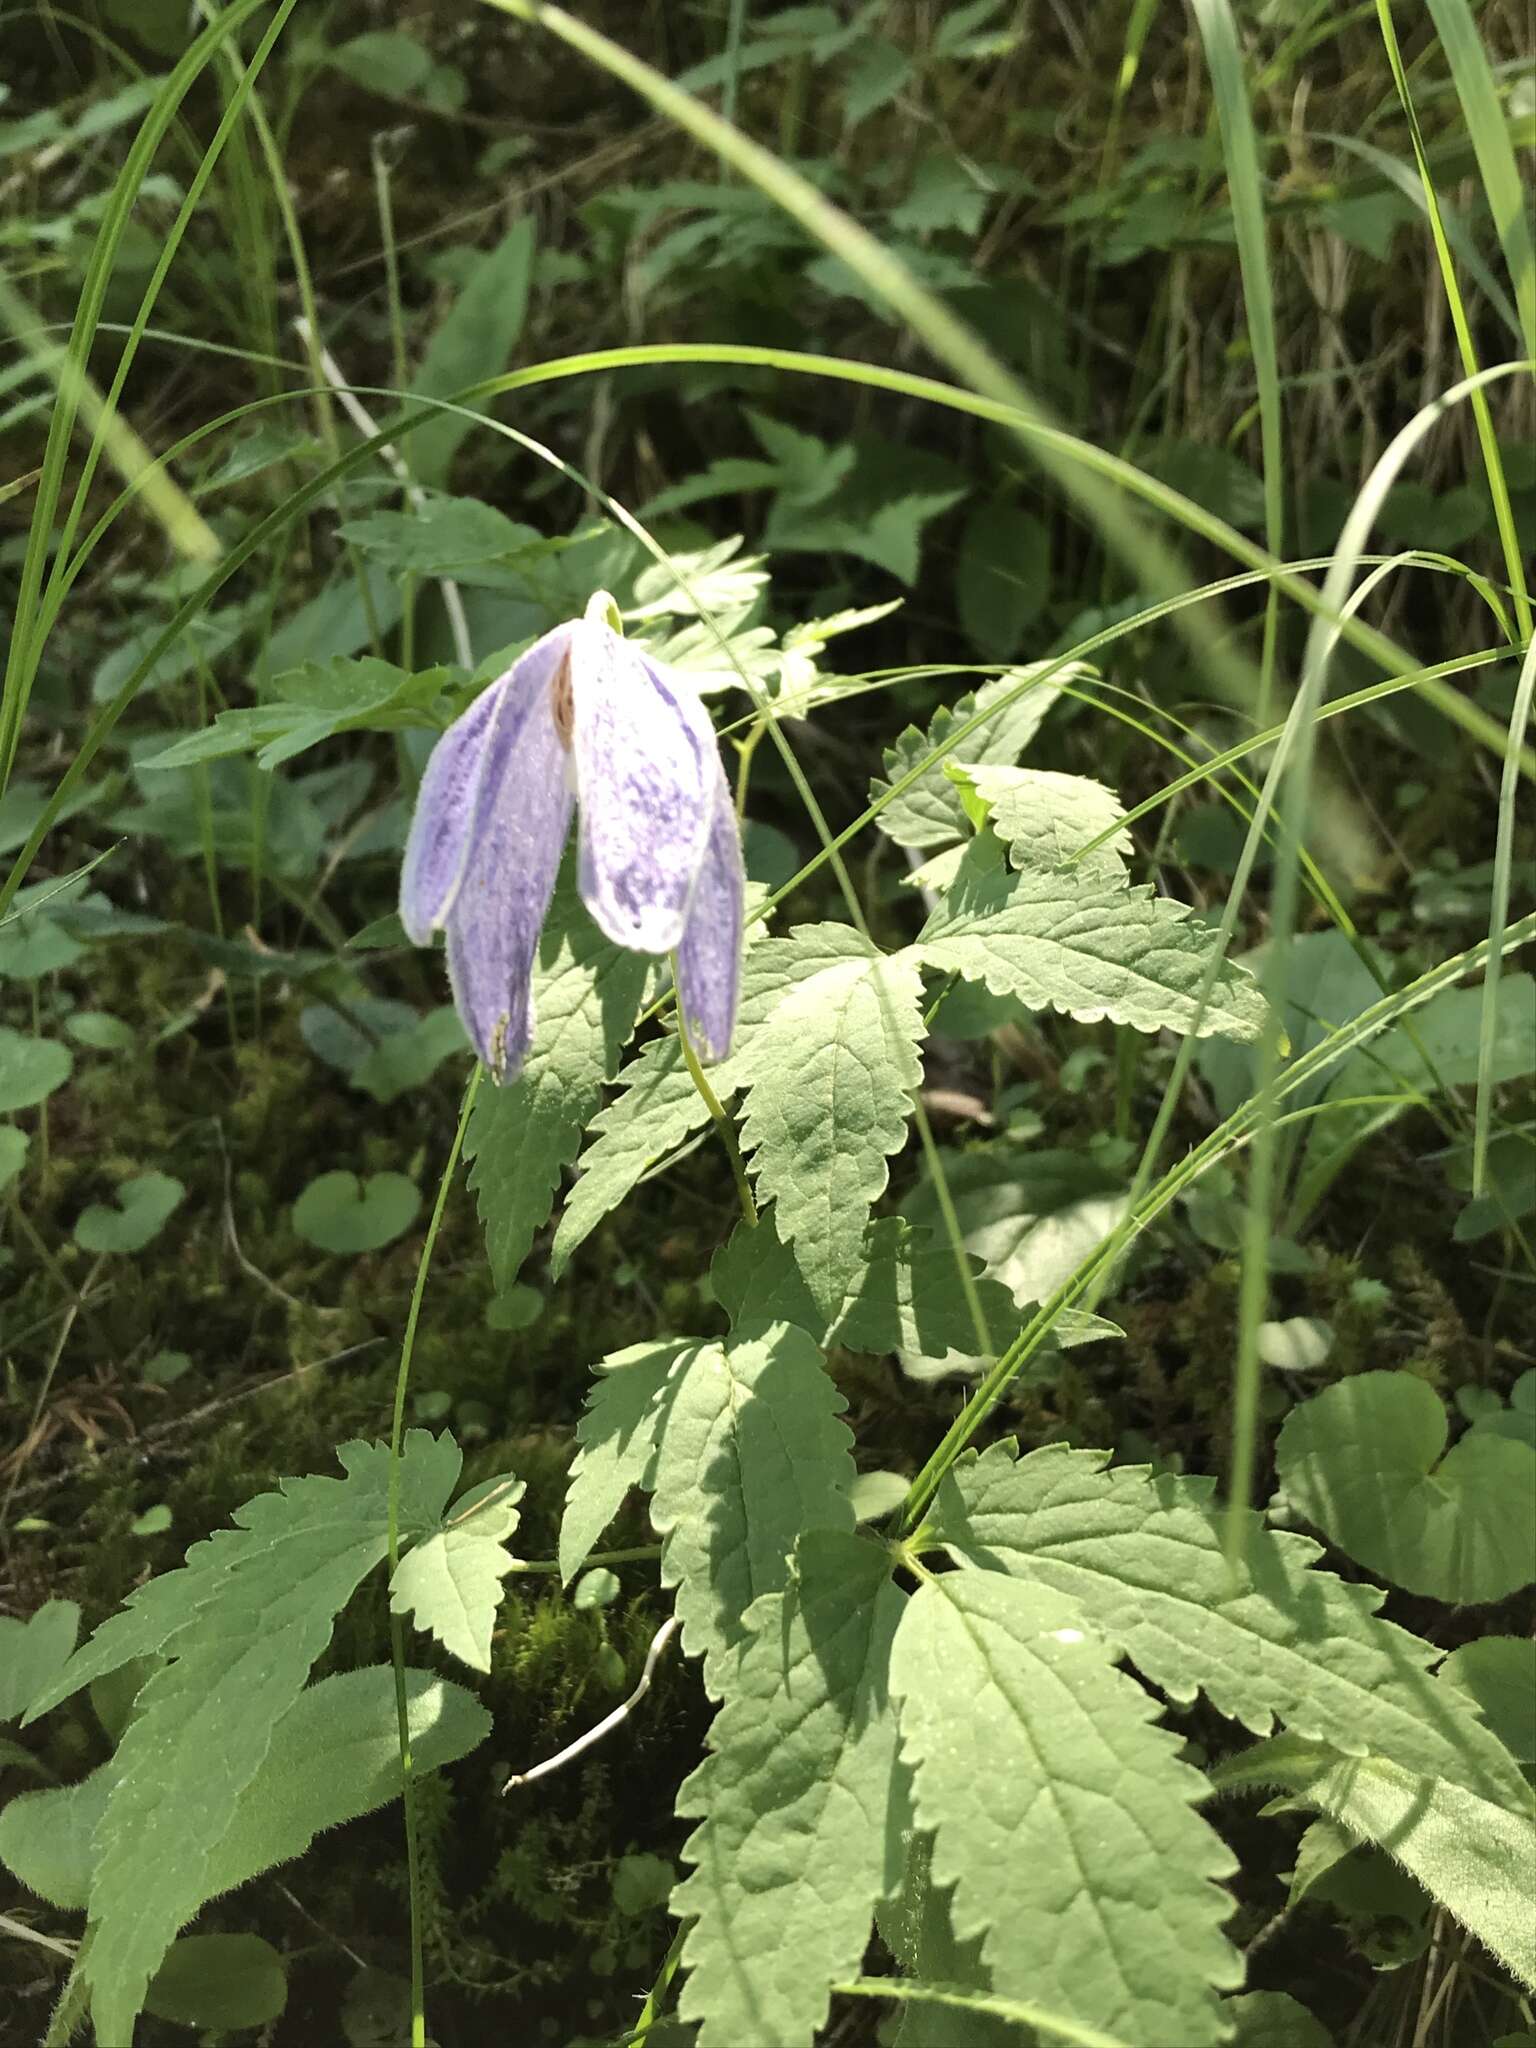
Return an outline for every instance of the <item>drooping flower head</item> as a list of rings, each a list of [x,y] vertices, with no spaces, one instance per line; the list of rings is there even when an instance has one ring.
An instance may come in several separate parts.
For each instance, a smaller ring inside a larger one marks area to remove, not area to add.
[[[407,933],[419,945],[446,927],[449,972],[457,1010],[480,1057],[498,1082],[517,1074],[533,1034],[530,976],[575,805],[579,810],[578,887],[583,903],[609,940],[642,953],[677,953],[679,1001],[694,1044],[707,1059],[727,1053],[736,1014],[744,882],[738,828],[711,721],[692,685],[621,637],[612,598],[598,592],[581,618],[553,628],[481,695],[439,739],[423,777],[403,863],[399,913]]]

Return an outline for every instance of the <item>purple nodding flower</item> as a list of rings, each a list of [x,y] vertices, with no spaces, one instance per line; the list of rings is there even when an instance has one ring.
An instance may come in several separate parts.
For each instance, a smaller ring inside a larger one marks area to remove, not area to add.
[[[652,955],[676,951],[679,1000],[691,1040],[706,1059],[722,1059],[730,1048],[738,991],[744,882],[737,822],[710,720],[692,684],[637,649],[614,630],[612,599],[598,592],[583,615],[548,632],[455,721],[437,743],[423,776],[402,868],[400,914],[406,933],[418,945],[446,927],[449,971],[457,1010],[482,1061],[498,1082],[517,1075],[532,1036],[531,976],[541,929],[552,894],[574,804],[579,807],[578,889],[587,909],[610,941]]]

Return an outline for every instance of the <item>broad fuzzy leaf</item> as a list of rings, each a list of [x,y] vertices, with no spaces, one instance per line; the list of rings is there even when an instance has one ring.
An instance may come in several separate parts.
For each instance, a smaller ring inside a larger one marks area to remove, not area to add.
[[[211,1850],[202,1875],[199,1905],[302,1853],[318,1833],[382,1806],[400,1794],[398,1732],[392,1670],[386,1665],[328,1677],[307,1688],[277,1724],[265,1759],[241,1796],[228,1830]],[[0,1858],[20,1881],[61,1909],[82,1910],[89,1902],[94,1857],[93,1837],[121,1771],[116,1757],[75,1785],[14,1798],[0,1812]],[[441,1767],[476,1747],[491,1730],[490,1716],[466,1690],[427,1671],[407,1669],[407,1701],[414,1767],[419,1773]]]
[[[848,1494],[853,1478],[849,1431],[838,1419],[846,1404],[825,1372],[820,1352],[806,1333],[781,1322],[734,1334],[728,1345],[704,1344],[681,1357],[660,1399],[652,1520],[664,1536],[662,1582],[676,1587],[685,1650],[704,1657],[705,1688],[718,1698],[744,1632],[744,1617],[753,1600],[784,1588],[796,1539],[811,1529],[852,1530],[854,1518]]]
[[[753,1230],[741,1225],[714,1259],[710,1277],[717,1299],[734,1322],[775,1319],[797,1324],[824,1346],[877,1354],[911,1351],[938,1358],[950,1352],[976,1353],[978,1337],[952,1250],[929,1233],[892,1216],[875,1220],[867,1227],[857,1275],[830,1314],[813,1300],[792,1250],[779,1239],[771,1210]],[[1018,1319],[1008,1290],[982,1274],[980,1261],[966,1255],[994,1353]]]
[[[995,1989],[1131,2041],[1178,2042],[1184,2048],[1219,2042],[1226,2032],[1215,1991],[1240,1981],[1240,1962],[1219,1928],[1232,1907],[1218,1884],[1236,1866],[1225,1846],[1194,1810],[1205,1780],[1177,1758],[1178,1737],[1153,1725],[1154,1703],[1135,1681],[1114,1668],[1105,1644],[1087,1631],[1072,1600],[994,1573],[958,1572],[924,1583],[902,1617],[890,1666],[905,1761],[915,1774],[915,1815],[934,1838],[933,1875],[954,1890],[952,1920],[962,1942],[979,1935]]]
[[[808,2048],[827,2015],[832,1982],[859,1969],[884,1871],[887,1803],[895,1755],[895,1724],[887,1693],[888,1657],[905,1602],[891,1582],[889,1552],[858,1536],[819,1530],[802,1538],[787,1588],[756,1603],[730,1692],[710,1735],[712,1753],[681,1789],[678,1814],[703,1820],[683,1852],[696,1869],[672,1898],[675,1915],[694,1923],[683,1950],[690,1973],[679,2004],[684,2019],[700,2019],[699,2048]]]
[[[904,1980],[951,1985],[982,1996],[992,1993],[990,1974],[982,1961],[980,1938],[961,1945],[954,1935],[948,1893],[935,1885],[932,1870],[933,1839],[917,1827],[912,1805],[912,1773],[897,1756],[888,1809],[886,1894],[876,1906],[876,1920],[881,1936],[900,1966]],[[894,2035],[894,2048],[1018,2048],[1018,2035],[992,2020],[915,2000],[903,2008]]]
[[[1226,961],[1217,969],[1203,1011],[1196,1005],[1216,947],[1217,933],[1190,919],[1186,907],[1156,897],[1150,888],[1115,886],[1091,863],[1084,872],[1071,867],[1008,872],[994,841],[983,837],[967,847],[954,881],[912,948],[925,965],[983,983],[996,995],[1016,997],[1032,1008],[1055,1008],[1088,1023],[1106,1019],[1147,1031],[1165,1029],[1252,1039],[1263,1029],[1264,1003],[1258,986],[1244,969]]]
[[[454,1505],[441,1529],[417,1541],[396,1568],[390,1587],[391,1611],[411,1617],[417,1627],[434,1635],[449,1652],[480,1672],[490,1672],[492,1628],[504,1593],[502,1582],[515,1560],[504,1544],[516,1530],[523,1485],[505,1476]],[[476,1496],[492,1496],[478,1507]]]
[[[1010,764],[1018,760],[1060,693],[1060,679],[1032,684],[1029,679],[1045,665],[1013,669],[935,713],[925,733],[909,726],[884,753],[886,779],[875,778],[870,785],[871,802],[879,801],[895,782],[922,764],[927,764],[912,785],[887,801],[876,819],[880,830],[902,847],[933,848],[967,836],[968,827],[959,791],[946,772],[946,762]],[[952,735],[978,712],[986,712],[1000,706],[960,742],[952,744]],[[1078,664],[1063,674],[1083,673]]]
[[[589,1122],[596,1136],[581,1158],[581,1169],[555,1236],[551,1266],[557,1275],[598,1221],[625,1199],[646,1172],[708,1122],[708,1111],[688,1075],[676,1039],[670,1038],[647,1045],[618,1078],[623,1092]],[[827,923],[800,927],[785,936],[763,940],[748,949],[744,961],[735,1053],[710,1073],[717,1100],[726,1105],[755,1072],[754,1035],[795,984],[840,961],[869,959],[868,945],[849,926]]]
[[[241,1799],[268,1753],[274,1725],[289,1711],[332,1632],[335,1614],[385,1551],[389,1459],[386,1447],[351,1443],[339,1453],[348,1477],[289,1480],[280,1492],[258,1496],[237,1512],[238,1526],[192,1548],[185,1566],[146,1587],[75,1655],[31,1709],[33,1716],[133,1656],[160,1654],[169,1659],[146,1682],[115,1758],[116,1781],[97,1832],[90,1910],[95,1929],[87,1966],[98,2032],[106,2039],[129,2039],[150,1978],[176,1933],[207,1895],[207,1872]],[[452,1442],[415,1431],[407,1439],[402,1477],[402,1523],[409,1535],[438,1521],[461,1461]]]
[[[1536,1580],[1536,1452],[1529,1443],[1485,1429],[1469,1431],[1447,1452],[1447,1417],[1441,1398],[1425,1382],[1406,1372],[1373,1371],[1352,1375],[1291,1410],[1275,1448],[1280,1479],[1291,1504],[1359,1564],[1414,1592],[1451,1604],[1484,1603],[1506,1598]]]
[[[535,226],[532,214],[524,214],[497,245],[481,255],[431,341],[412,387],[413,397],[448,397],[476,380],[498,375],[506,366],[523,325],[534,264]],[[413,431],[409,445],[411,464],[418,482],[439,487],[446,482],[458,447],[475,429],[475,422],[461,411],[438,413]]]
[[[577,1428],[578,1450],[572,1465],[559,1540],[559,1559],[562,1581],[568,1584],[619,1510],[631,1488],[652,1489],[661,1393],[678,1358],[701,1348],[692,1340],[665,1340],[628,1347],[603,1359]]]
[[[1331,1748],[1285,1736],[1257,1745],[1217,1770],[1217,1784],[1223,1792],[1251,1786],[1277,1787],[1334,1818],[1356,1839],[1384,1847],[1526,1987],[1536,1991],[1536,1817],[1495,1807],[1459,1786],[1427,1779],[1376,1756],[1343,1757]]]
[[[887,1158],[904,1143],[912,1090],[921,1082],[921,980],[913,959],[873,956],[828,967],[793,988],[752,1042],[751,1084],[742,1136],[761,1194],[774,1199],[778,1235],[794,1245],[796,1261],[813,1299],[829,1315],[858,1278],[867,1213],[888,1182]]]
[[[520,1077],[505,1087],[481,1087],[464,1145],[473,1164],[468,1183],[477,1193],[491,1267],[499,1292],[511,1287],[537,1233],[548,1218],[561,1172],[575,1158],[582,1136],[630,1034],[651,962],[645,956],[611,945],[579,905],[571,889],[562,886],[546,924],[533,979],[534,1039]]]
[[[1428,1675],[1437,1651],[1376,1615],[1382,1593],[1311,1568],[1321,1551],[1306,1537],[1269,1531],[1256,1514],[1248,1517],[1244,1560],[1235,1584],[1225,1561],[1213,1481],[1152,1475],[1144,1468],[1107,1467],[1108,1454],[1049,1446],[1020,1459],[1006,1440],[950,1473],[937,1498],[930,1532],[960,1561],[1046,1585],[1074,1599],[1095,1629],[1122,1648],[1145,1676],[1179,1702],[1203,1690],[1216,1708],[1264,1736],[1279,1722],[1355,1756],[1371,1750],[1426,1776],[1444,1778],[1498,1804],[1523,1812],[1529,1796],[1516,1765],[1467,1705]]]

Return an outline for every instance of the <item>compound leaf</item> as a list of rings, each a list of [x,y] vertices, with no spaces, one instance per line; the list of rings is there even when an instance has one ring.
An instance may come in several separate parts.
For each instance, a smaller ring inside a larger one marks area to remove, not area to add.
[[[1265,1008],[1259,987],[1245,969],[1226,961],[1217,968],[1202,1010],[1197,1003],[1213,959],[1217,934],[1189,917],[1186,907],[1154,896],[1150,888],[1116,885],[1096,863],[1010,872],[990,834],[969,844],[948,892],[930,917],[913,949],[927,966],[983,983],[994,995],[1015,997],[1032,1008],[1055,1008],[1088,1023],[1106,1019],[1147,1031],[1174,1030],[1252,1040],[1262,1029]]]
[[[1153,1725],[1154,1701],[1113,1665],[1106,1645],[1088,1631],[1074,1602],[1048,1589],[987,1572],[958,1572],[924,1583],[903,1614],[890,1665],[904,1760],[913,1771],[916,1819],[934,1838],[933,1879],[955,1888],[950,1912],[960,1941],[980,1936],[994,1989],[1130,2041],[1215,2044],[1226,2034],[1216,1991],[1240,1981],[1240,1959],[1219,1930],[1232,1905],[1218,1884],[1235,1866],[1229,1851],[1193,1808],[1207,1788],[1200,1775],[1177,1758],[1178,1737]],[[964,1738],[957,1738],[956,1711],[964,1713]]]
[[[352,1443],[338,1453],[347,1477],[294,1479],[238,1509],[235,1527],[194,1546],[182,1568],[148,1584],[74,1656],[30,1708],[29,1719],[134,1656],[159,1654],[165,1660],[146,1682],[115,1757],[115,1780],[96,1834],[90,1905],[94,1932],[85,1969],[93,1990],[97,2032],[105,2039],[129,2039],[150,1978],[179,1929],[207,1896],[208,1870],[242,1797],[268,1753],[274,1726],[291,1708],[332,1633],[335,1615],[385,1551],[389,1460],[387,1446]],[[413,1430],[406,1439],[401,1474],[402,1527],[411,1535],[437,1523],[461,1462],[452,1440]]]
[[[1146,1677],[1181,1703],[1203,1690],[1217,1709],[1264,1736],[1276,1723],[1350,1754],[1377,1753],[1425,1776],[1446,1779],[1498,1804],[1524,1811],[1529,1795],[1516,1765],[1464,1701],[1429,1676],[1436,1650],[1376,1615],[1382,1593],[1311,1568],[1321,1552],[1307,1537],[1270,1531],[1256,1514],[1248,1518],[1242,1564],[1234,1581],[1225,1558],[1213,1482],[1107,1465],[1108,1453],[1047,1446],[1020,1459],[1006,1440],[951,1471],[937,1498],[931,1531],[959,1561],[1046,1585],[1075,1600],[1095,1630],[1119,1646]]]
[[[880,830],[902,847],[933,848],[965,837],[968,827],[959,789],[946,773],[947,762],[1011,764],[1019,759],[1061,691],[1059,680],[1031,682],[1045,664],[1013,669],[935,713],[925,733],[909,726],[883,755],[887,778],[871,780],[871,802],[885,800],[876,820]],[[954,743],[951,736],[979,712],[991,714],[962,740]],[[887,795],[895,783],[919,767],[922,771],[911,785],[892,797]],[[1074,664],[1060,675],[1082,674],[1081,666]]]
[[[622,1092],[589,1122],[596,1137],[582,1156],[580,1172],[553,1240],[552,1268],[556,1275],[601,1218],[622,1202],[646,1173],[708,1122],[708,1110],[687,1072],[677,1040],[671,1037],[648,1044],[618,1077]],[[849,926],[829,923],[804,926],[751,946],[744,959],[735,1052],[711,1071],[711,1085],[720,1103],[727,1104],[755,1070],[754,1035],[792,988],[826,967],[847,959],[867,960],[869,947]]]
[[[695,1869],[672,1898],[677,1917],[693,1922],[683,1953],[690,1972],[680,2003],[682,2016],[702,2021],[698,2048],[808,2048],[827,2015],[832,1982],[859,1969],[884,1871],[887,1804],[895,1754],[895,1725],[887,1693],[887,1661],[905,1601],[890,1580],[891,1556],[879,1545],[853,1535],[821,1529],[802,1537],[787,1587],[756,1602],[727,1700],[710,1735],[711,1754],[681,1789],[678,1813],[703,1820],[683,1852]]]

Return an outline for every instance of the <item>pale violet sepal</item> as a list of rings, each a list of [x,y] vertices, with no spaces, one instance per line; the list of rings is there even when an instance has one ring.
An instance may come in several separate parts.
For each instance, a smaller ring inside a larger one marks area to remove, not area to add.
[[[567,622],[539,640],[442,735],[423,777],[402,868],[400,914],[407,933],[419,944],[444,927],[455,1004],[478,1053],[497,1081],[517,1074],[534,1032],[531,991],[534,963],[574,805],[580,809],[578,887],[583,903],[608,938],[635,951],[678,954],[681,1003],[697,1047],[707,1059],[726,1056],[737,999],[744,887],[739,834],[711,723],[692,685],[627,642],[611,625],[612,601],[599,593],[581,620]]]

